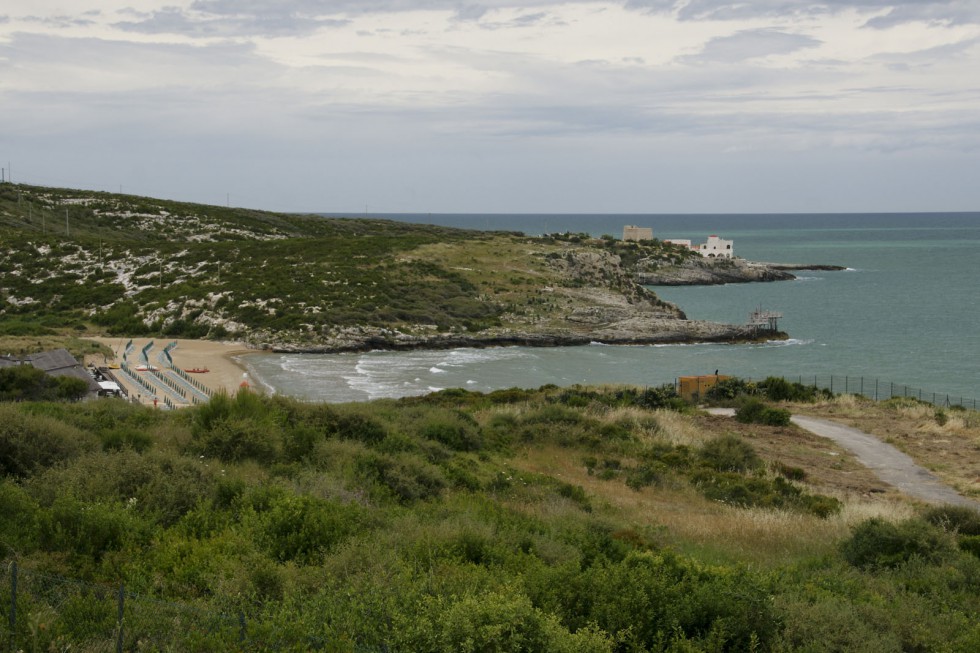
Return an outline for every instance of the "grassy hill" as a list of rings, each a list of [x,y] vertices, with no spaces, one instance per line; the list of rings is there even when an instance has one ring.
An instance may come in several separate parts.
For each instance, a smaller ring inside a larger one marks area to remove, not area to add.
[[[916,508],[889,492],[847,454],[791,426],[742,425],[693,410],[664,389],[547,387],[538,390],[446,391],[426,397],[347,405],[313,405],[244,393],[180,412],[161,412],[117,402],[0,405],[0,548],[23,572],[15,645],[26,650],[96,649],[115,638],[114,590],[121,582],[131,594],[125,646],[155,650],[506,651],[975,651],[980,638],[980,518],[961,511]],[[240,614],[248,633],[213,627],[218,615]],[[914,427],[900,401],[875,409]],[[853,400],[823,399],[819,410],[860,410]],[[980,419],[964,411],[958,436],[977,434]],[[169,620],[180,605],[180,627]]]
[[[597,304],[616,305],[615,316],[601,320],[606,323],[638,312],[672,319],[682,314],[633,282],[629,269],[639,260],[683,258],[683,251],[660,243],[638,245],[578,236],[531,238],[519,234],[478,232],[380,220],[327,218],[198,205],[114,194],[5,184],[0,187],[0,311],[2,335],[41,334],[54,328],[114,334],[246,339],[257,344],[283,343],[314,348],[367,327],[376,336],[388,330],[425,337],[432,334],[489,335],[503,332],[588,334],[593,327],[575,318],[577,312],[592,310]]]

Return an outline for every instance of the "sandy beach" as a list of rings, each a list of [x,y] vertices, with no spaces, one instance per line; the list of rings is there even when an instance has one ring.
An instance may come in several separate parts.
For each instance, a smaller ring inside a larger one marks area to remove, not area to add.
[[[234,360],[235,356],[248,353],[259,353],[254,349],[250,349],[242,343],[230,343],[198,340],[176,339],[177,347],[170,352],[175,365],[182,369],[208,369],[207,373],[197,373],[192,376],[214,392],[224,390],[230,394],[236,393],[244,381],[251,385],[251,380],[247,378],[246,370]],[[133,338],[134,349],[129,356],[129,360],[135,364],[142,349],[151,342],[155,344],[149,352],[149,357],[151,364],[157,365],[157,357],[166,345],[174,341],[174,339]],[[89,362],[99,365],[118,364],[122,361],[123,350],[130,338],[118,338],[96,337],[90,339],[110,347],[116,357],[103,360],[101,356],[93,357]]]

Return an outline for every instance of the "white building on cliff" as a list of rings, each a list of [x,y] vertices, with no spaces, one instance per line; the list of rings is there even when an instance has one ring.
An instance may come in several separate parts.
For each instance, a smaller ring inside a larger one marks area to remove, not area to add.
[[[710,235],[704,244],[692,244],[692,241],[687,239],[666,239],[665,242],[684,247],[697,252],[702,256],[706,258],[734,258],[733,240],[722,239],[716,235]]]
[[[696,250],[704,257],[709,258],[733,258],[733,241],[720,238],[716,235],[710,235],[706,243],[692,248]]]

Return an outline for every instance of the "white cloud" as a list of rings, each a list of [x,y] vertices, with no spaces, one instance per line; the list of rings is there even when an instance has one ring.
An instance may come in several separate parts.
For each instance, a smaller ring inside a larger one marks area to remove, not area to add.
[[[575,210],[591,187],[595,211],[612,195],[622,210],[646,210],[647,191],[623,185],[645,167],[675,178],[662,189],[684,211],[684,173],[702,165],[706,175],[749,175],[745,157],[777,173],[802,157],[822,162],[828,180],[846,169],[873,178],[875,157],[884,170],[895,170],[883,158],[899,157],[906,171],[941,161],[978,163],[980,93],[974,80],[980,59],[980,26],[968,2],[762,0],[745,4],[713,0],[519,1],[291,0],[271,4],[254,0],[84,0],[68,15],[56,0],[38,0],[0,18],[0,60],[5,61],[0,100],[16,128],[0,135],[0,151],[42,180],[78,174],[81,150],[89,157],[85,166],[128,187],[144,182],[166,196],[205,195],[215,184],[246,187],[260,207],[311,210],[362,204],[364,193],[393,210],[476,210],[526,210],[531,203],[543,210]],[[980,204],[980,192],[971,186],[951,196],[946,185],[936,209]],[[738,210],[764,210],[793,201],[755,195],[758,206],[740,206]],[[849,155],[868,164],[865,173],[845,163]],[[735,210],[719,195],[714,210]],[[275,168],[277,184],[258,183]],[[684,162],[674,174],[665,161]],[[154,165],[133,163],[143,153]],[[486,188],[511,189],[493,196]]]

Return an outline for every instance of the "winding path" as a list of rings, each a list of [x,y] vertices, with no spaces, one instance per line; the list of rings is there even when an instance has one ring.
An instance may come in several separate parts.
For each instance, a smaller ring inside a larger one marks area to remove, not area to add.
[[[819,436],[829,438],[855,455],[859,461],[870,469],[882,480],[910,496],[932,504],[948,504],[964,506],[980,511],[980,503],[963,496],[943,483],[938,477],[916,463],[905,453],[867,433],[832,421],[794,414],[791,419],[798,426]],[[734,416],[734,409],[712,408],[707,411],[714,415]]]

